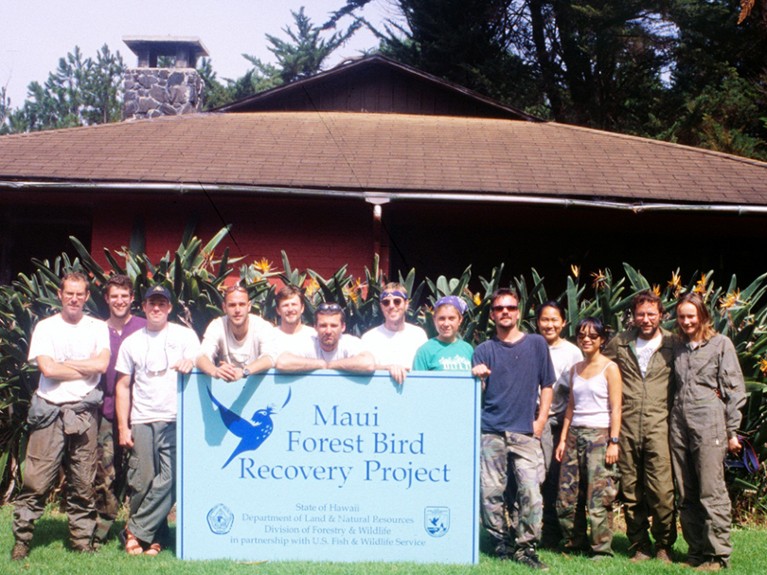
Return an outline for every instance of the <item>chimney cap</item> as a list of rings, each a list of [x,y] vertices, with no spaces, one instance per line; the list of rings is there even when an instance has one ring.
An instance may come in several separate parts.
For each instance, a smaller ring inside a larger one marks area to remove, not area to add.
[[[194,67],[194,62],[200,57],[208,57],[209,53],[199,38],[194,36],[152,36],[136,35],[134,36],[123,36],[122,40],[139,59],[139,65],[146,66],[148,61],[156,61],[157,56],[175,56],[180,53],[188,54],[189,66]]]

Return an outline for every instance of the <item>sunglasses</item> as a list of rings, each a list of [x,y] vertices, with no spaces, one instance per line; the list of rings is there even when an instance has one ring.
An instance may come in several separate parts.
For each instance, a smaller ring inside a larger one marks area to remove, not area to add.
[[[380,300],[381,305],[384,307],[394,306],[397,307],[401,306],[405,300],[396,296],[395,298],[387,298]]]
[[[243,292],[247,294],[247,289],[243,286],[239,284],[235,284],[226,288],[224,292],[225,295],[228,295],[232,293],[239,292]]]
[[[520,308],[519,307],[518,305],[496,305],[492,307],[492,310],[496,312],[509,311],[516,311]]]
[[[324,313],[341,313],[342,309],[340,305],[336,303],[321,303],[316,309],[317,312]]]
[[[582,340],[588,339],[592,341],[593,341],[602,337],[598,334],[594,333],[580,333],[578,334],[577,335],[577,339]]]

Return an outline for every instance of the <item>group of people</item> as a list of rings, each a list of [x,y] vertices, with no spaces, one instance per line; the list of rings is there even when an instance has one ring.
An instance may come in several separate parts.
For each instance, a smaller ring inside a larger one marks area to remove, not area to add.
[[[677,303],[677,334],[673,334],[660,327],[665,311],[660,298],[649,290],[640,293],[631,301],[632,327],[609,340],[604,323],[591,316],[576,324],[577,347],[562,338],[566,313],[556,301],[546,302],[537,309],[538,335],[520,332],[518,297],[508,290],[498,290],[492,297],[491,318],[495,322],[496,336],[475,348],[473,373],[482,380],[484,390],[481,464],[482,522],[494,542],[496,556],[546,570],[536,551],[536,545],[563,546],[566,551],[585,552],[598,560],[612,555],[612,514],[618,498],[622,500],[632,563],[653,559],[672,563],[677,513],[688,548],[687,563],[702,571],[715,571],[729,566],[732,547],[730,540],[731,507],[724,476],[725,452],[741,450],[737,432],[746,395],[743,377],[732,341],[714,331],[706,302],[696,293],[685,294]]]
[[[13,560],[27,558],[35,526],[63,465],[66,471],[66,501],[72,550],[89,553],[106,541],[118,511],[121,477],[127,481],[130,513],[126,526],[118,535],[128,555],[157,555],[168,542],[167,518],[175,499],[175,436],[177,374],[198,370],[231,383],[272,368],[290,372],[330,369],[362,373],[384,370],[401,386],[410,370],[462,370],[480,379],[483,391],[480,470],[481,517],[498,557],[545,570],[536,547],[557,544],[601,558],[612,555],[612,511],[620,490],[633,561],[672,561],[677,509],[689,548],[688,563],[710,571],[730,564],[730,503],[724,483],[723,462],[726,450],[739,451],[737,432],[746,391],[732,342],[713,331],[705,302],[694,293],[683,297],[677,306],[678,336],[659,327],[665,311],[659,298],[649,291],[638,294],[632,304],[633,327],[609,340],[601,320],[587,317],[576,325],[577,347],[562,337],[566,314],[557,302],[548,302],[537,308],[538,335],[519,330],[519,298],[512,290],[500,288],[490,297],[495,336],[473,348],[459,336],[467,304],[457,296],[441,297],[432,308],[437,336],[429,340],[423,328],[405,322],[410,299],[404,285],[389,282],[381,290],[379,304],[384,323],[358,338],[346,333],[344,309],[336,303],[321,303],[315,310],[314,327],[303,324],[303,292],[289,285],[276,292],[277,326],[251,313],[247,289],[237,284],[224,291],[223,314],[208,325],[201,343],[192,329],[169,322],[173,296],[159,284],[142,294],[143,319],[130,313],[134,296],[129,278],[116,275],[104,287],[110,316],[105,322],[83,314],[90,292],[86,276],[69,272],[60,283],[61,312],[37,324],[30,344],[29,359],[40,370],[40,381],[31,403],[28,421],[30,432],[22,491],[15,501]],[[127,469],[123,471],[121,449],[128,453]]]

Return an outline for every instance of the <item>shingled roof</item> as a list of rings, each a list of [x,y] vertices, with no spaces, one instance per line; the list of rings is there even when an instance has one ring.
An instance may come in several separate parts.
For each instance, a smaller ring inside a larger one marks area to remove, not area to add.
[[[767,163],[684,146],[553,123],[493,119],[389,114],[294,112],[212,113],[0,137],[0,188],[74,186],[78,188],[110,186],[174,188],[305,194],[381,195],[389,199],[432,198],[538,202],[571,200],[613,202],[643,210],[648,204],[718,205],[728,209],[767,206]]]

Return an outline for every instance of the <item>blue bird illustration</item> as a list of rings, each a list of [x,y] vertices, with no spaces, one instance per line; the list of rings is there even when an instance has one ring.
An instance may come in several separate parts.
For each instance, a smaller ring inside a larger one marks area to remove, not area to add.
[[[260,409],[255,412],[249,421],[224,406],[214,397],[210,388],[207,388],[208,393],[212,401],[218,408],[223,422],[229,431],[242,439],[222,467],[223,470],[238,455],[244,452],[258,449],[261,445],[271,434],[273,430],[273,423],[271,415],[277,411],[270,406],[265,409]],[[287,397],[282,407],[284,408],[290,400],[291,396],[290,388]]]

